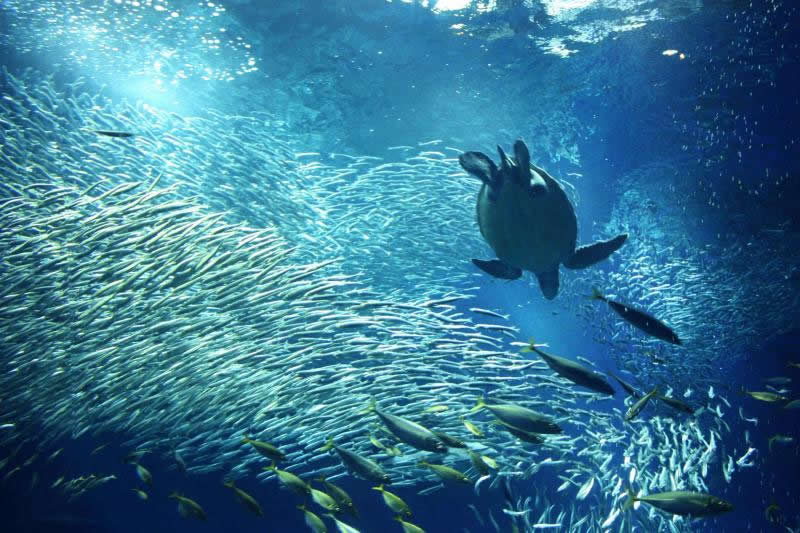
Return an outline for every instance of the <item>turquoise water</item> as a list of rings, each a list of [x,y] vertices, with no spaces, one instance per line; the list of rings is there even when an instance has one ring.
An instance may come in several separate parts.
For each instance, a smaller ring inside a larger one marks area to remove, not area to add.
[[[309,481],[322,474],[350,492],[360,515],[345,521],[362,531],[403,530],[370,482],[346,471],[336,453],[319,451],[328,438],[381,464],[414,514],[407,520],[428,531],[797,531],[797,411],[785,406],[796,397],[798,317],[797,122],[797,8],[787,2],[444,2],[27,2],[7,0],[2,4],[3,86],[0,203],[0,476],[5,526],[11,531],[307,530],[299,503],[323,517],[325,510],[282,487],[264,458],[240,441],[243,434],[274,443],[288,456],[278,466]],[[526,141],[533,163],[559,180],[576,212],[579,246],[627,232],[628,241],[608,259],[583,270],[560,269],[560,294],[548,301],[531,272],[514,281],[492,278],[469,260],[496,258],[476,223],[475,204],[482,183],[459,166],[459,154],[479,150],[498,163],[497,145],[511,155],[516,138]],[[610,376],[615,396],[599,395],[559,378],[536,356],[520,350],[531,339],[604,375],[614,373],[643,393],[655,389],[694,408],[692,415],[652,401],[632,423],[622,419],[633,401]],[[365,410],[373,397],[380,409],[454,436],[498,463],[485,480],[463,451],[418,452]],[[716,517],[677,520],[646,505],[622,511],[627,483],[639,494],[689,489],[715,495],[736,508]],[[491,412],[469,412],[483,396],[536,409],[565,429],[540,445],[523,444],[496,424]],[[588,299],[593,289],[659,318],[680,336],[681,347],[646,336],[601,302]],[[472,486],[443,484],[418,460],[447,464],[471,477]],[[182,517],[170,493],[178,492],[202,505],[207,521]],[[256,518],[236,500],[226,479],[257,499],[265,516]],[[773,393],[772,403],[742,394],[742,390]],[[371,444],[369,436],[404,453],[396,456]],[[486,437],[470,434],[460,417],[476,423]],[[136,461],[152,474],[152,485],[136,475]]]

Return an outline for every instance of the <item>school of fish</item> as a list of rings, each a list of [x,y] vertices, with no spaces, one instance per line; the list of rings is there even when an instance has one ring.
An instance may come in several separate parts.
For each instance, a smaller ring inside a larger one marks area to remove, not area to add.
[[[286,131],[262,129],[268,115],[229,116],[209,110],[203,117],[181,117],[141,104],[114,104],[74,83],[63,87],[31,70],[21,78],[2,71],[0,182],[0,345],[5,356],[0,366],[0,443],[9,447],[35,441],[40,459],[7,458],[0,468],[3,477],[20,475],[72,438],[122,433],[139,477],[147,486],[159,482],[136,449],[173,457],[188,474],[221,471],[231,492],[251,513],[262,514],[258,496],[237,486],[241,479],[258,479],[271,491],[281,484],[298,493],[299,511],[313,532],[325,531],[324,513],[339,531],[358,531],[347,509],[359,507],[336,490],[335,480],[353,475],[372,485],[407,533],[425,526],[413,523],[402,495],[447,489],[449,482],[472,485],[467,502],[479,523],[507,532],[509,523],[520,531],[561,528],[569,532],[622,531],[634,524],[648,531],[691,531],[690,522],[679,515],[702,516],[701,507],[729,511],[731,505],[713,496],[767,446],[746,436],[732,449],[721,449],[737,420],[747,421],[738,398],[714,390],[713,368],[722,356],[708,340],[719,330],[746,332],[762,321],[788,321],[778,316],[735,316],[719,310],[742,307],[744,282],[729,288],[723,266],[744,262],[735,249],[713,262],[677,244],[644,238],[641,227],[614,260],[620,269],[583,271],[569,276],[558,299],[592,327],[596,341],[613,348],[620,369],[636,379],[628,397],[587,360],[518,338],[519,328],[501,311],[471,305],[482,278],[463,251],[487,249],[474,225],[475,183],[461,172],[456,159],[463,150],[439,141],[390,148],[393,159],[304,152]],[[593,287],[613,288],[673,329],[703,363],[678,364],[686,348],[648,336],[586,297]],[[599,236],[605,237],[655,221],[640,214],[633,182]],[[113,478],[76,471],[73,481],[55,480],[54,489],[77,495]],[[202,503],[176,491],[170,495],[186,518],[206,519]],[[513,494],[542,469],[554,469],[561,486],[526,485],[526,497]],[[496,510],[481,504],[484,490],[506,490],[506,507]],[[592,409],[598,402],[616,402],[609,411]],[[703,279],[703,298],[688,296]],[[569,505],[562,504],[565,490],[576,495]],[[575,190],[567,190],[579,211]]]

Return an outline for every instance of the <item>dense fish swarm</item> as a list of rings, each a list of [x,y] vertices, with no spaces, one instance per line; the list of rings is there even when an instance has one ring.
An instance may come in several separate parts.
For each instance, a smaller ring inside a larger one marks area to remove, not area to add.
[[[646,530],[689,530],[688,521],[675,522],[654,511],[620,514],[626,482],[643,489],[708,491],[706,476],[728,480],[735,470],[752,465],[749,440],[725,457],[716,445],[731,433],[723,416],[730,406],[722,395],[697,391],[693,418],[677,411],[623,422],[624,405],[602,413],[591,408],[602,399],[557,376],[542,362],[521,356],[513,325],[485,310],[469,310],[470,252],[484,248],[473,222],[475,184],[457,170],[454,148],[428,146],[400,162],[384,163],[369,157],[295,155],[299,148],[261,131],[267,116],[182,118],[141,106],[117,105],[81,91],[78,83],[62,93],[48,80],[3,74],[2,127],[0,233],[0,385],[4,443],[35,442],[42,451],[57,447],[62,439],[109,432],[125,435],[131,448],[178,456],[189,473],[221,470],[231,480],[246,476],[275,477],[264,457],[242,443],[243,433],[273,443],[287,458],[278,466],[300,476],[323,475],[332,481],[346,473],[338,456],[320,450],[327,440],[379,463],[396,487],[413,486],[426,491],[441,487],[421,460],[465,472],[480,493],[479,463],[454,447],[445,455],[430,455],[399,443],[402,455],[377,450],[369,432],[390,447],[398,444],[366,409],[374,399],[380,410],[458,438],[499,466],[487,484],[495,486],[505,478],[525,479],[554,466],[564,483],[559,487],[538,486],[532,499],[515,502],[502,513],[534,530],[562,522],[574,531],[599,531],[604,527],[638,522]],[[654,309],[688,340],[698,341],[709,318],[685,293],[699,278],[680,277],[691,261],[657,271],[648,260],[658,242],[641,236],[622,249],[633,273],[670,286],[664,308]],[[543,444],[523,444],[484,413],[470,413],[478,397],[494,403],[514,403],[543,413],[564,428],[564,434],[543,435]],[[564,489],[577,493],[570,507],[551,505],[548,500]],[[99,137],[93,130],[135,132],[133,137]],[[481,440],[466,430],[462,416],[487,435]],[[560,296],[570,303],[581,297],[573,286]],[[639,301],[660,290],[643,283]],[[598,281],[603,273],[588,273],[576,280]],[[651,343],[632,336],[629,342],[644,349]],[[606,233],[629,229],[623,219]],[[483,509],[494,524],[502,515]],[[623,366],[634,357],[622,352]]]
[[[35,5],[23,0],[8,0],[3,6],[8,44],[20,53],[45,53],[91,72],[117,72],[121,79],[131,79],[140,85],[143,73],[153,81],[146,88],[157,92],[167,86],[193,79],[231,80],[255,70],[255,60],[248,34],[220,2],[65,2],[46,0]],[[138,38],[135,45],[131,40],[131,32],[136,32]]]
[[[602,233],[629,231],[632,236],[618,252],[617,262],[625,267],[617,271],[588,270],[579,272],[574,286],[606,288],[627,302],[634,302],[672,327],[684,341],[684,348],[645,338],[603,305],[587,302],[581,304],[586,321],[599,326],[594,340],[611,345],[619,366],[638,376],[645,388],[659,382],[679,387],[706,386],[718,383],[719,370],[731,361],[743,359],[753,351],[753,346],[764,342],[763,331],[777,336],[799,326],[798,315],[788,311],[800,305],[796,267],[791,250],[800,245],[800,235],[781,230],[773,231],[761,228],[746,245],[742,245],[740,232],[746,231],[733,218],[725,219],[717,239],[709,242],[697,237],[703,218],[713,217],[708,205],[691,201],[690,183],[680,179],[669,179],[686,166],[686,161],[677,161],[672,165],[651,165],[629,175],[620,184],[622,192]],[[757,219],[758,206],[752,205],[752,216]],[[656,184],[670,182],[666,188]]]

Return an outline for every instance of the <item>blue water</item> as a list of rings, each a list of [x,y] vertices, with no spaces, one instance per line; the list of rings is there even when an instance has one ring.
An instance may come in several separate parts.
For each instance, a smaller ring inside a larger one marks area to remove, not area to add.
[[[14,74],[31,67],[65,82],[81,75],[115,102],[138,101],[187,117],[211,110],[243,115],[260,110],[281,116],[297,151],[388,156],[387,147],[444,139],[452,146],[492,153],[495,143],[509,148],[514,140],[552,138],[532,159],[558,177],[580,172],[579,242],[590,242],[611,218],[624,176],[649,165],[674,166],[674,180],[687,190],[685,232],[694,242],[745,250],[774,227],[793,240],[800,231],[797,197],[800,192],[800,92],[799,10],[791,1],[718,1],[695,7],[693,2],[592,3],[569,21],[550,14],[540,2],[495,2],[511,9],[486,9],[483,1],[453,12],[430,9],[437,2],[297,1],[274,7],[255,1],[217,2],[227,9],[210,28],[236,34],[251,47],[224,47],[213,52],[200,45],[205,32],[187,33],[188,25],[144,23],[124,38],[112,34],[81,42],[75,35],[36,47],[44,34],[70,24],[67,7],[50,25],[41,18],[24,16],[25,2],[3,2],[0,12],[3,63]],[[32,487],[31,469],[0,482],[0,530],[18,532],[306,531],[296,497],[271,482],[243,479],[236,484],[258,498],[266,518],[250,516],[222,485],[224,472],[186,476],[164,457],[152,454],[147,465],[156,480],[147,502],[136,499],[129,487],[140,486],[133,467],[122,462],[127,436],[104,432],[61,443],[64,450],[54,461],[35,463],[39,481]],[[786,375],[800,381],[800,371],[785,364],[800,361],[799,307],[775,310],[770,295],[778,281],[791,298],[800,288],[800,252],[794,247],[775,247],[783,264],[794,265],[783,280],[764,280],[763,298],[758,298],[760,287],[744,287],[752,295],[747,312],[782,315],[785,323],[730,333],[713,340],[724,354],[704,376],[734,404],[725,417],[732,429],[721,449],[742,449],[745,429],[761,449],[755,467],[738,471],[730,485],[722,480],[718,463],[708,486],[737,507],[733,513],[692,524],[691,531],[786,531],[765,519],[765,507],[778,503],[784,525],[799,528],[800,415],[738,395],[739,389],[763,390],[762,378]],[[543,301],[534,282],[510,284],[475,276],[480,288],[469,305],[511,312],[522,339],[547,337],[556,354],[584,354],[603,370],[618,370],[618,361],[607,346],[595,343],[596,333],[561,301]],[[470,488],[453,487],[422,497],[407,489],[400,493],[414,511],[413,521],[430,533],[495,531],[488,523],[482,527],[466,504],[474,504],[483,515],[492,508],[504,531],[511,531],[500,490],[482,491],[478,498]],[[357,525],[363,533],[401,530],[366,482],[346,477],[337,481],[355,500],[361,515]],[[118,479],[71,502],[54,495],[45,482],[80,472],[114,473]],[[166,495],[180,489],[204,505],[208,522],[185,521]],[[730,266],[734,288],[772,258],[761,249],[745,263]],[[230,80],[203,79],[201,67],[177,77],[182,63],[202,63],[231,70]],[[553,471],[543,471],[529,481],[512,481],[514,495],[524,497],[532,485],[560,485]],[[564,57],[543,50],[541,39],[561,38],[574,53]],[[794,443],[767,454],[766,438],[775,434],[793,435]],[[0,456],[28,457],[39,451],[33,441],[18,449],[0,449]],[[196,2],[174,2],[182,17],[209,10]],[[652,196],[652,217],[679,208]],[[690,375],[694,361],[688,345],[685,360],[669,361]],[[596,23],[595,42],[577,39],[578,31]],[[759,425],[744,423],[735,413],[740,404]],[[158,53],[168,47],[179,51],[172,63]],[[97,14],[98,25],[126,6]],[[252,57],[259,70],[236,73]],[[103,42],[128,44],[118,52],[105,49]],[[618,272],[625,268],[615,263],[597,269]],[[607,401],[591,408],[609,412]],[[100,453],[88,454],[101,443],[108,443]],[[158,56],[167,66],[151,68]]]

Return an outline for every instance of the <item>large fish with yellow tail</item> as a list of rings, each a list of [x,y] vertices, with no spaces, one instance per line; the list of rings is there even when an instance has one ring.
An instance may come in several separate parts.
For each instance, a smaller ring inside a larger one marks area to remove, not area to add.
[[[679,346],[683,343],[678,336],[671,328],[655,317],[646,312],[636,308],[608,298],[595,288],[590,297],[593,300],[600,300],[605,302],[623,319],[638,329],[654,337]]]

